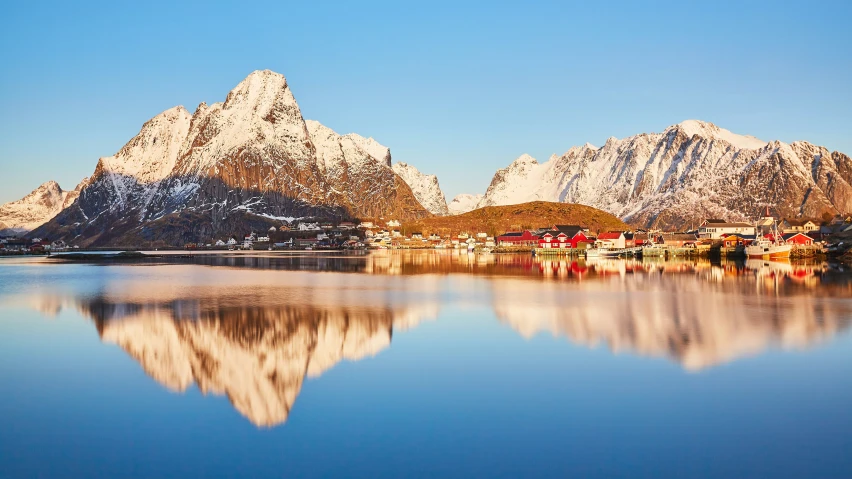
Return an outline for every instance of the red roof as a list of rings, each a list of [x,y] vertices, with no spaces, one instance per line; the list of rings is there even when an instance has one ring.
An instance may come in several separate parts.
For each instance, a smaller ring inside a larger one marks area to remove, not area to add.
[[[619,232],[605,232],[607,233],[603,233],[599,234],[597,238],[600,240],[608,240],[619,239],[623,233]]]

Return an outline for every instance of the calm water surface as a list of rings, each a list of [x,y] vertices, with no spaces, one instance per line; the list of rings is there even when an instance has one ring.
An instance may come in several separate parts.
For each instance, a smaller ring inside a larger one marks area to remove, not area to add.
[[[434,252],[386,252],[369,255],[287,254],[176,255],[134,264],[82,264],[35,258],[0,258],[0,477],[651,477],[852,477],[852,271],[842,265],[820,264],[603,261],[598,262],[542,261],[523,255],[474,255]]]

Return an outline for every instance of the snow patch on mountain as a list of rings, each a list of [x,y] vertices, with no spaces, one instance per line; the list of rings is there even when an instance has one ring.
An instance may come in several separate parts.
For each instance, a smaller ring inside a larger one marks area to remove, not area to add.
[[[689,137],[696,135],[700,137],[718,139],[725,141],[740,149],[759,149],[765,147],[767,143],[752,136],[736,134],[710,123],[697,120],[687,120],[675,126],[681,130]]]
[[[432,213],[438,215],[444,216],[449,214],[445,196],[441,189],[436,175],[428,175],[421,172],[413,166],[403,162],[398,162],[393,165],[393,170],[408,184],[415,196],[422,206]]]
[[[448,206],[450,214],[455,215],[462,214],[473,210],[479,207],[479,205],[484,197],[484,194],[459,194],[452,200]]]

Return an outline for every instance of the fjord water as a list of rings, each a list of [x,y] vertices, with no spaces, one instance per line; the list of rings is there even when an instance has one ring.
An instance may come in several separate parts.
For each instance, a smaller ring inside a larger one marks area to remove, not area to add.
[[[852,477],[852,272],[837,264],[744,263],[540,260],[524,255],[471,255],[446,252],[381,252],[367,255],[313,254],[248,254],[173,256],[124,264],[104,262],[84,264],[37,258],[0,259],[0,477],[719,477]]]

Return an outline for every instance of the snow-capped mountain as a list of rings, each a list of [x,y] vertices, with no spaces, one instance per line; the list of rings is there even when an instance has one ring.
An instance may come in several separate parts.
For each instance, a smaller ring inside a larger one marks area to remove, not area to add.
[[[7,234],[22,234],[38,227],[50,220],[75,201],[79,195],[80,189],[85,185],[85,180],[73,190],[63,190],[56,181],[49,181],[41,185],[22,199],[0,205],[0,233]]]
[[[768,205],[774,214],[792,217],[818,217],[826,212],[852,212],[852,161],[847,155],[802,141],[788,144],[779,141],[765,142],[750,136],[737,135],[710,123],[691,120],[666,128],[662,133],[641,134],[619,140],[611,137],[601,148],[588,144],[572,149],[541,164],[525,154],[506,168],[497,171],[483,199],[477,206],[502,205],[541,200],[584,204],[608,211],[638,226],[681,227],[696,224],[706,217],[723,217],[733,220],[752,220]]]
[[[305,121],[284,76],[270,71],[255,71],[237,85],[222,103],[200,104],[192,115],[180,105],[165,111],[144,124],[141,131],[114,156],[100,159],[91,180],[81,192],[79,201],[42,228],[42,234],[55,238],[89,238],[97,244],[150,242],[156,240],[171,244],[199,241],[241,227],[262,227],[262,221],[271,222],[282,218],[319,215],[338,218],[385,217],[408,219],[429,216],[408,185],[391,168],[390,150],[372,139],[353,134],[340,135],[317,122]]]
[[[395,172],[410,186],[415,196],[422,206],[432,213],[436,215],[444,216],[449,214],[448,208],[445,197],[439,185],[438,179],[436,175],[428,175],[421,172],[413,166],[403,162],[396,162],[392,167]]]
[[[450,214],[455,215],[462,214],[477,208],[479,204],[485,196],[482,194],[459,194],[451,201],[448,207]]]

